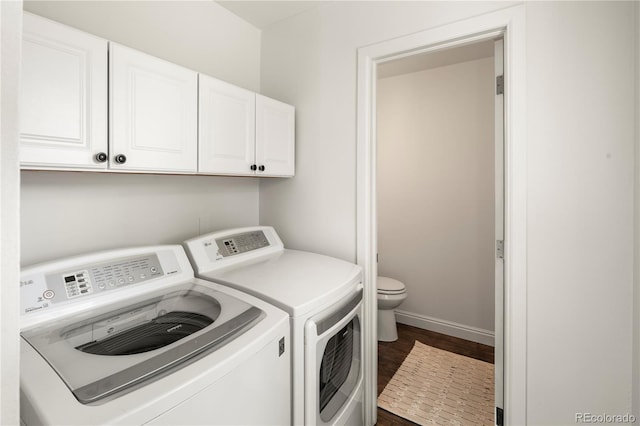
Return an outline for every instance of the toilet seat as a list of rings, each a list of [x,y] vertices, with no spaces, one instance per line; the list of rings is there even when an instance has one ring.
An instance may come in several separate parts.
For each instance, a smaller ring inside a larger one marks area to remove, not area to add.
[[[402,294],[406,293],[406,290],[389,291],[385,290],[378,290],[377,293],[381,295],[395,295]]]
[[[382,294],[393,295],[402,294],[406,292],[406,288],[404,284],[397,280],[391,278],[379,276],[377,280],[377,293]]]

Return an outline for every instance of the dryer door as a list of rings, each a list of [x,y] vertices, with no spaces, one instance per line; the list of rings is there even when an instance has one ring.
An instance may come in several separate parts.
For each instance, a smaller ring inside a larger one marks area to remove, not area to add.
[[[362,351],[361,332],[362,289],[360,289],[345,303],[341,304],[331,311],[323,313],[308,320],[305,326],[305,418],[306,424],[331,424],[346,411],[352,408],[350,405],[362,381],[361,355]],[[356,402],[359,410],[360,403]]]

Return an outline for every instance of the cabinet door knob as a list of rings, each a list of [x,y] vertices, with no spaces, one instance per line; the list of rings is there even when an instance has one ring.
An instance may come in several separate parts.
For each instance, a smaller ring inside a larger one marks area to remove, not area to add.
[[[95,160],[99,163],[101,163],[106,162],[108,157],[106,153],[102,152],[100,152],[95,155]]]
[[[126,156],[123,154],[119,154],[115,156],[114,161],[119,164],[124,164],[126,161]]]
[[[257,166],[256,164],[252,164],[250,167],[250,170],[255,171],[257,170]]]
[[[265,167],[264,165],[260,165],[258,168],[258,170],[262,172],[263,171],[265,171]]]

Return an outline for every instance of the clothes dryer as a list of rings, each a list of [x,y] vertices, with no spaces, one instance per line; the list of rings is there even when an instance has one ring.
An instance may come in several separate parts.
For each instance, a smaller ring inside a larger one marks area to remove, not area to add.
[[[353,263],[314,253],[285,249],[273,227],[259,226],[216,232],[185,241],[185,246],[198,276],[256,296],[288,312],[291,323],[292,369],[292,395],[293,423],[297,425],[363,425],[363,413],[362,332],[362,269]]]
[[[291,423],[290,349],[285,342],[290,334],[288,313],[250,295],[211,282],[194,278],[192,269],[182,246],[154,246],[110,251],[50,262],[23,269],[21,273],[21,346],[20,413],[24,425],[193,425],[197,424],[220,425],[282,425]]]

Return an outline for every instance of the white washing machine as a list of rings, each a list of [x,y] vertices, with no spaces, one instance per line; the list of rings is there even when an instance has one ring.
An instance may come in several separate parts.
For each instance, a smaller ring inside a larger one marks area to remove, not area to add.
[[[285,249],[273,227],[250,227],[213,233],[186,241],[185,246],[198,276],[254,295],[288,312],[291,318],[292,367],[293,393],[292,405],[293,423],[297,425],[363,425],[363,390],[361,322],[362,314],[362,269],[354,264],[326,256],[301,251]]]
[[[102,252],[23,268],[21,275],[21,349],[20,410],[22,423],[28,425],[174,425],[289,424],[291,420],[290,348],[287,342],[290,331],[287,313],[261,300],[241,292],[193,277],[193,271],[182,246],[155,246]]]

